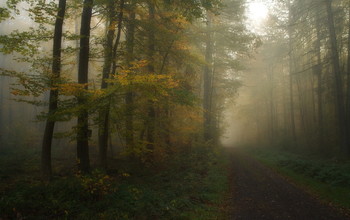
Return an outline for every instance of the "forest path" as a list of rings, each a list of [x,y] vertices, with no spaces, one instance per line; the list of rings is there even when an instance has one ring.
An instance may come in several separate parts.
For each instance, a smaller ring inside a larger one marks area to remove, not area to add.
[[[231,171],[232,199],[231,204],[233,205],[230,218],[234,220],[238,219],[247,220],[283,220],[287,219],[296,220],[345,220],[350,218],[342,215],[332,208],[322,203],[305,192],[287,181],[284,177],[252,158],[236,149],[231,151],[232,166]]]

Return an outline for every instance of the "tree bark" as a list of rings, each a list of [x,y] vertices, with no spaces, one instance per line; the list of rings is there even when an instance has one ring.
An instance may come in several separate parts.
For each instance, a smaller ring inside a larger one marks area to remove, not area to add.
[[[80,44],[79,56],[78,77],[78,83],[83,85],[86,90],[88,90],[88,82],[89,60],[89,50],[90,28],[92,12],[93,0],[84,0],[83,12],[82,13],[81,22],[80,37],[81,35]],[[77,130],[77,148],[78,166],[79,170],[83,173],[90,173],[89,148],[88,141],[89,137],[88,116],[88,112],[86,108],[87,99],[85,94],[79,94],[78,99],[78,104],[82,106],[82,109],[79,113],[78,117]]]
[[[41,160],[41,173],[43,181],[50,181],[52,173],[51,156],[51,152],[53,135],[55,123],[55,119],[51,118],[57,109],[58,105],[58,97],[59,95],[57,89],[52,89],[57,81],[60,77],[61,69],[61,49],[62,41],[63,23],[65,15],[66,9],[66,0],[60,0],[59,2],[57,15],[55,25],[53,44],[52,76],[50,84],[49,109],[45,127],[42,145]]]

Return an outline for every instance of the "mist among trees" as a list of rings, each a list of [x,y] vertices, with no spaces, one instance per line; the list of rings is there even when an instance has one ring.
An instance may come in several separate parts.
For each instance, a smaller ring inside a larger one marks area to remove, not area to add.
[[[232,188],[244,179],[237,176],[265,165],[274,170],[281,167],[302,176],[343,192],[349,185],[350,127],[350,6],[347,0],[276,0],[268,1],[218,0],[8,0],[0,3],[0,165],[0,219],[58,219],[62,218],[87,219],[236,219],[238,215],[253,219],[233,208],[240,196],[232,193]],[[345,196],[337,206],[350,209],[350,196]],[[305,203],[316,204],[305,195]],[[251,200],[260,201],[257,192]],[[255,179],[245,178],[253,185]],[[244,166],[248,171],[235,169]],[[327,200],[338,200],[330,195]],[[254,210],[257,205],[247,204]]]

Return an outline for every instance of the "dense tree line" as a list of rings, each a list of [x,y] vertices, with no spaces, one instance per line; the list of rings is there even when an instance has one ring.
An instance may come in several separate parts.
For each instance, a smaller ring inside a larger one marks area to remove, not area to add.
[[[251,104],[245,106],[246,114],[250,117],[249,121],[255,126],[253,134],[255,140],[260,140],[270,145],[281,146],[291,150],[305,152],[327,156],[349,156],[350,145],[349,140],[349,100],[350,96],[349,57],[349,32],[349,6],[348,1],[336,0],[329,1],[313,0],[302,1],[296,0],[275,1],[273,10],[266,22],[267,27],[263,45],[255,62],[256,66],[251,69],[247,81],[257,86],[251,90]],[[260,114],[254,109],[259,109]]]
[[[99,167],[103,169],[107,169],[113,136],[118,136],[118,142],[130,159],[139,160],[150,164],[185,147],[190,147],[199,142],[215,144],[218,140],[224,106],[235,94],[240,84],[236,76],[242,68],[238,60],[248,55],[254,48],[255,37],[246,30],[244,23],[244,2],[239,0],[182,1],[162,0],[121,0],[48,1],[8,1],[6,7],[1,8],[1,22],[10,21],[24,13],[28,14],[27,22],[34,25],[27,30],[17,30],[0,36],[0,53],[13,55],[18,63],[25,63],[31,67],[23,71],[9,68],[1,68],[2,76],[15,77],[17,86],[13,87],[11,92],[22,101],[36,105],[49,107],[38,117],[46,121],[42,145],[42,177],[48,181],[52,175],[51,160],[52,143],[56,124],[65,121],[77,120],[76,124],[64,134],[76,140],[78,169],[83,173],[89,173],[91,168],[89,150],[93,139],[97,139]]]

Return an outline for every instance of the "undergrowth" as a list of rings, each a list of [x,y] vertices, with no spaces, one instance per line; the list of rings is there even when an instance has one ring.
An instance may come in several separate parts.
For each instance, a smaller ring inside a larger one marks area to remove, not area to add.
[[[277,170],[283,174],[288,176],[298,183],[304,186],[313,193],[318,195],[322,199],[329,201],[339,206],[350,209],[350,162],[331,160],[316,158],[305,157],[295,154],[282,151],[270,150],[264,149],[266,150],[251,150],[250,152],[258,159]]]
[[[7,186],[8,190],[0,193],[0,219],[103,219],[223,219],[224,215],[221,209],[225,194],[228,190],[227,169],[227,161],[221,152],[212,149],[202,148],[196,148],[172,155],[166,162],[145,166],[125,160],[115,162],[114,167],[106,173],[95,169],[90,175],[84,176],[80,175],[57,177],[49,184],[45,184],[38,181],[19,183],[11,186]]]

